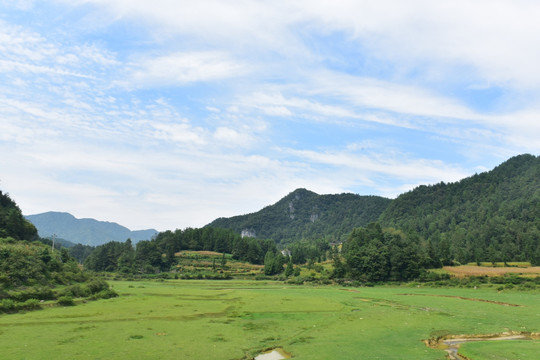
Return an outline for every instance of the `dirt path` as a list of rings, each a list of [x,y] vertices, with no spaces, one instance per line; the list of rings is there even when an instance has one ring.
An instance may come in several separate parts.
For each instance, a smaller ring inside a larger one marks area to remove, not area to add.
[[[499,305],[508,306],[519,307],[523,307],[523,305],[509,303],[491,300],[475,298],[470,298],[459,296],[450,295],[432,294],[412,294],[404,293],[406,294],[401,294],[399,295],[408,296],[427,296],[440,297],[455,298],[463,300],[474,301],[490,303]]]

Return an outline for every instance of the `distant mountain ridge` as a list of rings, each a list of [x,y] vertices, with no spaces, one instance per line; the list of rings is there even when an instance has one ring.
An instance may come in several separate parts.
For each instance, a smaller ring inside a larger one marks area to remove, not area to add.
[[[363,226],[378,219],[380,215],[386,208],[392,200],[378,196],[362,196],[350,193],[330,195],[320,195],[305,189],[296,189],[273,205],[268,206],[257,212],[245,215],[236,216],[229,218],[218,218],[206,226],[226,228],[252,237],[272,239],[278,242],[289,242],[299,240],[303,238],[326,238],[332,241],[343,241],[353,228]]]
[[[24,217],[33,224],[37,228],[39,236],[44,237],[50,237],[55,235],[59,238],[75,243],[79,243],[85,245],[97,246],[112,241],[123,242],[129,238],[135,243],[142,240],[149,240],[158,233],[157,230],[151,229],[133,231],[117,223],[101,221],[89,218],[79,219],[68,213],[64,212],[47,212],[39,214],[29,215]]]

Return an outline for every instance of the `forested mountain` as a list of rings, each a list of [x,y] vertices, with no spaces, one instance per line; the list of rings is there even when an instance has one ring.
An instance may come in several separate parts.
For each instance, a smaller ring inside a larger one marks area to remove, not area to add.
[[[382,226],[415,231],[437,249],[443,262],[448,263],[454,259],[462,263],[473,261],[530,261],[537,264],[540,262],[540,157],[529,155],[520,155],[506,161],[491,171],[472,176],[455,183],[441,183],[430,186],[421,186],[399,196],[388,206],[379,219]]]
[[[450,264],[456,261],[463,263],[475,261],[528,261],[540,265],[540,158],[532,155],[519,155],[508,160],[490,171],[475,175],[454,183],[420,186],[392,200],[374,196],[362,196],[350,194],[330,195],[319,195],[304,189],[298,189],[276,203],[253,214],[217,219],[209,225],[233,230],[238,233],[274,240],[283,244],[296,243],[302,239],[336,241],[345,241],[354,228],[366,226],[369,222],[379,222],[383,228],[393,228],[418,234],[424,249],[431,249],[444,264]]]
[[[207,226],[231,229],[239,233],[243,232],[257,238],[272,239],[277,242],[287,243],[303,239],[315,239],[324,238],[330,241],[340,241],[346,238],[353,228],[366,225],[371,222],[376,221],[392,200],[377,196],[361,196],[353,194],[319,195],[305,189],[297,189],[273,205],[266,207],[255,213],[227,218],[218,218]]]
[[[133,231],[116,223],[100,221],[93,219],[78,219],[69,213],[61,212],[47,212],[39,214],[26,216],[26,218],[35,225],[41,237],[50,237],[54,234],[58,237],[69,241],[73,243],[79,243],[85,245],[97,246],[112,241],[123,242],[129,238],[135,243],[142,240],[148,240],[158,233],[153,229]]]

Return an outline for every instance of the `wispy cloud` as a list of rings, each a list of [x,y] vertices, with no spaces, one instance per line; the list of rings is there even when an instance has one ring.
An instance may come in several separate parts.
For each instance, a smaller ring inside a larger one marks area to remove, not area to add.
[[[129,75],[129,82],[138,87],[181,85],[189,83],[213,81],[237,77],[246,73],[248,67],[240,62],[236,62],[230,59],[227,54],[220,52],[182,52],[143,60],[138,63],[129,64],[133,69]]]
[[[45,3],[1,1],[0,22],[0,152],[10,155],[0,157],[2,188],[12,193],[26,213],[57,210],[119,222],[133,228],[156,227],[161,229],[203,225],[218,217],[258,210],[298,187],[305,187],[321,193],[350,192],[394,196],[419,184],[453,181],[495,165],[518,152],[539,153],[540,52],[538,48],[540,7],[535,1],[456,1],[449,3],[414,1],[244,1],[205,0],[196,2],[125,0],[61,0]]]

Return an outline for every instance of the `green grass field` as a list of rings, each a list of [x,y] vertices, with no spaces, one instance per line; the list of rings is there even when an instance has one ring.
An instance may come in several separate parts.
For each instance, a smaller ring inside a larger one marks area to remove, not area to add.
[[[249,359],[266,348],[281,347],[298,359],[446,359],[445,351],[426,347],[422,340],[449,334],[488,334],[509,331],[540,332],[540,293],[536,291],[525,292],[488,289],[394,287],[348,288],[336,286],[297,286],[268,281],[222,281],[170,280],[166,281],[109,281],[121,297],[82,304],[72,307],[54,307],[32,312],[0,316],[0,359]],[[493,359],[538,359],[539,340],[469,343],[461,346],[472,360]],[[493,357],[502,353],[505,357]]]

